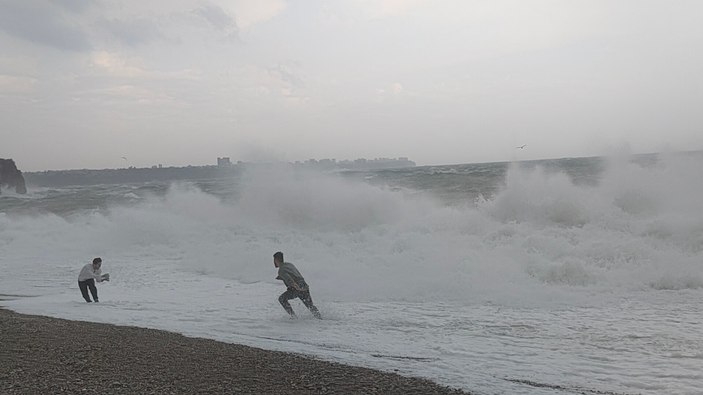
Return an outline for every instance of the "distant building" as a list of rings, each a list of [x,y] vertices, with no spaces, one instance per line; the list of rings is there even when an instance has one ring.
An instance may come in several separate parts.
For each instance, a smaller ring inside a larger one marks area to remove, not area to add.
[[[220,167],[228,167],[232,165],[229,157],[221,157],[223,158],[218,157],[217,160],[217,166]]]

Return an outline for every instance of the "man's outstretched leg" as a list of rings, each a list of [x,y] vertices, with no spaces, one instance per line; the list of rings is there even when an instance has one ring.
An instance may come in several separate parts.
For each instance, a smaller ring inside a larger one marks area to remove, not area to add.
[[[291,317],[292,318],[297,318],[297,317],[288,301],[288,300],[293,299],[297,297],[297,295],[295,291],[291,289],[288,289],[287,291],[280,295],[278,299],[280,304],[282,305],[285,310]]]
[[[91,303],[92,301],[89,296],[88,291],[88,285],[86,281],[80,281],[78,282],[81,293],[86,302]]]
[[[92,294],[93,300],[94,302],[98,302],[98,296],[97,289],[95,285],[95,281],[92,279],[86,281],[91,294]]]
[[[319,311],[316,306],[314,306],[309,290],[304,292],[299,292],[299,296],[301,300],[304,304],[311,312],[315,318],[320,319],[321,319],[321,315]]]

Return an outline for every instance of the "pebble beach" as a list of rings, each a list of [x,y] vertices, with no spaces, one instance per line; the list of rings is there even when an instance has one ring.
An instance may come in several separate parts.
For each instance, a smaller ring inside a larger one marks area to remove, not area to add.
[[[388,394],[465,394],[459,390],[444,387],[427,380],[323,361],[298,355],[203,339],[186,337],[179,334],[158,330],[75,321],[20,314],[0,308],[0,394],[95,394]]]

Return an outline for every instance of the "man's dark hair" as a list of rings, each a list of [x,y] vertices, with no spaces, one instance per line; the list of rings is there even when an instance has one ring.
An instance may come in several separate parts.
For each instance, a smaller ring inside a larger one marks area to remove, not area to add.
[[[103,260],[99,257],[98,257],[94,259],[93,260],[93,264],[101,263],[102,261]]]
[[[273,256],[276,260],[278,260],[282,262],[284,260],[283,253],[279,251],[280,252],[276,252]]]

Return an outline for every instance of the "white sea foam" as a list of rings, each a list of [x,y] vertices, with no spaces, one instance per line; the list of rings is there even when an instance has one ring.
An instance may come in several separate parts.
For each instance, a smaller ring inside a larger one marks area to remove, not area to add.
[[[270,256],[274,250],[283,250],[291,261],[302,264],[320,290],[335,298],[428,298],[428,294],[441,299],[461,299],[500,294],[515,295],[522,301],[521,288],[532,292],[551,283],[579,286],[673,289],[701,287],[703,244],[703,184],[697,182],[700,160],[679,158],[649,169],[630,164],[609,169],[598,186],[575,186],[564,173],[549,173],[539,168],[528,170],[513,166],[508,172],[504,187],[496,196],[473,207],[447,207],[427,197],[405,194],[334,176],[278,168],[249,173],[241,185],[240,200],[229,204],[190,185],[174,185],[165,196],[149,198],[130,206],[113,207],[107,212],[89,212],[65,218],[49,215],[1,218],[3,252],[8,258],[36,255],[38,237],[47,259],[58,262],[76,261],[90,254],[165,256],[180,259],[182,267],[249,282],[270,280]]]

